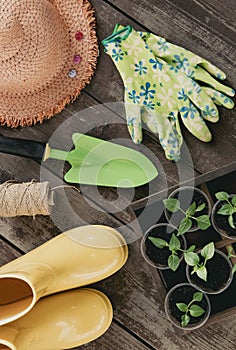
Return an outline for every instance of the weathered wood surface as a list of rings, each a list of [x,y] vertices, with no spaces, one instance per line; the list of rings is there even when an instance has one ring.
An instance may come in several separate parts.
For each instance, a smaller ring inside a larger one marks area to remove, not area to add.
[[[166,160],[156,137],[145,132],[144,143],[140,148],[131,144],[123,119],[124,115],[120,112],[121,118],[111,111],[117,108],[97,105],[101,103],[121,102],[123,98],[123,86],[119,75],[110,59],[104,52],[101,45],[99,59],[95,75],[90,84],[76,101],[68,106],[61,114],[39,125],[29,128],[13,130],[2,128],[1,133],[5,135],[32,139],[47,142],[55,131],[63,124],[63,128],[58,135],[63,137],[53,138],[53,145],[63,149],[70,146],[70,138],[72,131],[89,132],[104,139],[115,138],[124,138],[124,143],[148,153],[153,152],[153,161],[158,162],[160,175],[150,186],[143,186],[135,191],[131,203],[126,204],[131,191],[119,191],[117,203],[117,194],[114,189],[106,188],[100,190],[101,196],[94,197],[94,188],[90,186],[79,186],[81,193],[71,189],[65,189],[68,201],[75,211],[73,218],[65,208],[61,190],[57,190],[57,204],[51,217],[38,216],[35,220],[27,217],[0,219],[0,261],[1,265],[42,244],[65,229],[86,223],[93,224],[103,224],[116,227],[128,238],[134,237],[134,241],[129,246],[129,258],[127,263],[118,273],[103,281],[97,283],[92,286],[105,292],[111,300],[114,308],[114,320],[112,326],[104,336],[95,341],[79,348],[84,349],[115,350],[119,349],[156,350],[219,350],[223,349],[234,350],[236,341],[236,314],[225,317],[223,322],[206,325],[200,330],[188,333],[178,332],[168,321],[163,309],[164,291],[157,272],[146,264],[140,254],[140,241],[141,229],[135,221],[132,208],[138,209],[145,206],[149,197],[152,202],[162,198],[170,188],[178,186],[179,182],[195,180],[197,184],[236,169],[235,157],[236,143],[235,110],[229,111],[221,109],[221,121],[215,125],[210,125],[214,138],[210,144],[203,144],[184,130],[184,136],[192,158],[193,165],[188,157],[178,166]],[[172,42],[193,50],[198,54],[207,58],[226,72],[228,84],[236,87],[236,80],[234,75],[236,50],[235,41],[235,18],[236,5],[234,0],[172,0],[114,0],[110,1],[92,0],[97,20],[97,29],[99,41],[112,33],[115,23],[131,24],[137,29],[148,30],[165,37]],[[34,161],[1,154],[0,171],[0,183],[10,179],[20,181],[40,180],[40,165]],[[44,164],[41,179],[50,180],[53,186],[64,184],[62,176],[65,171],[63,163],[55,161]],[[143,229],[155,222],[157,212],[151,210],[142,224]],[[76,120],[71,121],[77,111],[82,111]],[[83,110],[91,106],[89,113]]]

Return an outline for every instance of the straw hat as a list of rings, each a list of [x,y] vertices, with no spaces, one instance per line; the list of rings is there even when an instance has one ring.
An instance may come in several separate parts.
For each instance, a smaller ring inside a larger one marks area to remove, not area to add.
[[[1,67],[0,76],[0,124],[12,127],[31,125],[49,118],[63,109],[65,105],[76,98],[84,87],[90,80],[96,65],[98,50],[97,40],[95,30],[95,21],[90,3],[86,0],[0,0],[0,63]]]

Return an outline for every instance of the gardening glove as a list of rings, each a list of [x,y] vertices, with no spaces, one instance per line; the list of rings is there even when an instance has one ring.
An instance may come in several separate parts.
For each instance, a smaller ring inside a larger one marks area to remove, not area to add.
[[[230,109],[234,107],[234,102],[228,96],[234,97],[235,91],[230,87],[224,85],[217,81],[213,76],[221,80],[227,79],[225,73],[205,59],[183,48],[168,42],[163,37],[158,37],[153,34],[148,34],[143,38],[147,44],[152,50],[155,55],[162,58],[168,63],[173,66],[173,69],[181,71],[191,78],[201,83],[209,85],[201,88],[212,98],[215,103]]]
[[[209,86],[201,86],[202,90],[210,96],[215,103],[231,110],[234,106],[234,101],[227,96],[233,97],[235,94],[235,90],[218,82],[215,78],[222,80],[226,80],[226,74],[221,70],[203,58],[179,46],[170,43],[165,40],[165,38],[157,36],[151,33],[139,32],[139,33],[143,39],[151,49],[153,51],[154,55],[160,57],[173,67],[174,70],[182,71],[184,73],[189,77],[195,80],[200,84],[206,84]]]
[[[138,39],[139,34],[133,30],[132,37],[129,42],[119,39],[119,33],[126,29],[122,29],[111,36],[114,41],[115,48],[107,48],[111,56],[121,50],[123,55],[121,61],[123,61],[123,56],[128,57],[134,56],[133,51],[138,52],[143,52],[136,62],[134,66],[136,75],[145,78],[147,75],[146,66],[151,63],[151,69],[148,70],[148,79],[151,79],[158,88],[156,94],[159,106],[166,109],[162,115],[176,124],[176,129],[179,134],[178,112],[179,111],[184,124],[192,134],[202,141],[207,142],[211,140],[211,134],[202,117],[199,113],[195,106],[199,108],[204,118],[210,117],[211,121],[218,121],[218,110],[209,96],[190,78],[183,73],[174,71],[171,66],[161,59],[153,56],[152,52],[147,45],[143,46],[145,41]],[[137,103],[142,95],[136,94],[137,91],[134,89],[127,99],[132,99],[132,94],[136,95],[135,102]],[[126,65],[120,70],[130,69],[130,65]],[[138,73],[141,66],[143,72]],[[145,66],[142,58],[145,57]],[[135,35],[136,42],[132,40]]]
[[[228,96],[234,97],[235,93],[234,89],[233,89],[218,82],[213,76],[221,80],[227,79],[225,73],[205,59],[179,46],[172,44],[162,37],[146,32],[138,32],[139,34],[155,55],[171,65],[176,72],[180,71],[184,73],[189,77],[195,80],[200,84],[206,84],[209,86],[201,86],[202,90],[211,97],[215,104],[223,106],[231,110],[234,106],[234,102]],[[123,28],[123,25],[116,25],[114,32],[115,32]]]
[[[151,131],[159,134],[160,142],[168,159],[176,161],[180,159],[180,150],[182,143],[182,136],[175,110],[176,106],[173,107],[173,103],[165,95],[165,89],[172,86],[171,79],[156,59],[150,50],[147,50],[144,42],[140,36],[133,30],[131,26],[127,27],[105,39],[102,42],[105,47],[105,51],[109,54],[117,68],[123,80],[125,88],[125,94],[124,99],[125,103],[127,123],[129,132],[134,142],[139,144],[142,140],[142,121],[146,124]],[[166,100],[161,103],[158,95],[159,94]],[[157,84],[155,74],[159,75],[159,84]]]

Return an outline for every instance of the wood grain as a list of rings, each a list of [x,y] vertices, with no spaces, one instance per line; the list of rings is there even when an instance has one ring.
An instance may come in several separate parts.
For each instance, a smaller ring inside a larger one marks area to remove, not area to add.
[[[157,271],[144,261],[140,252],[140,240],[142,233],[156,220],[156,216],[161,214],[161,209],[158,203],[154,210],[147,211],[144,217],[139,217],[140,225],[135,219],[133,209],[152,208],[148,204],[156,202],[164,197],[168,191],[185,181],[200,183],[235,169],[235,111],[221,110],[221,119],[219,123],[210,127],[214,135],[213,141],[206,145],[197,140],[184,130],[184,135],[191,157],[187,156],[178,166],[167,161],[155,135],[145,132],[143,145],[139,148],[131,143],[126,127],[124,114],[120,111],[117,115],[112,106],[99,106],[100,103],[123,101],[123,85],[120,77],[113,64],[100,45],[100,54],[97,69],[91,83],[74,103],[67,106],[63,112],[42,124],[32,127],[13,130],[1,127],[1,134],[48,142],[57,129],[59,137],[53,138],[53,146],[63,148],[70,147],[73,128],[80,132],[88,131],[104,139],[121,138],[124,143],[147,154],[158,165],[159,177],[149,185],[136,189],[130,204],[125,207],[132,191],[122,191],[118,192],[119,202],[116,202],[117,192],[109,188],[104,188],[98,192],[102,195],[94,198],[94,188],[84,185],[81,194],[72,189],[64,189],[65,197],[59,188],[56,194],[56,204],[52,217],[37,216],[35,220],[29,217],[7,218],[0,218],[0,263],[4,264],[44,243],[65,229],[86,223],[95,224],[104,224],[118,228],[126,238],[132,241],[129,245],[129,258],[126,264],[119,272],[103,281],[98,282],[92,286],[106,293],[111,300],[114,308],[114,323],[105,335],[91,343],[78,348],[90,350],[98,349],[105,350],[129,349],[146,350],[212,350],[235,350],[235,336],[236,314],[225,315],[223,322],[214,319],[199,330],[188,333],[176,330],[167,319],[163,307],[165,291]],[[228,76],[227,83],[236,86],[235,69],[235,0],[205,0],[160,0],[156,1],[140,0],[114,0],[110,1],[92,0],[97,20],[97,29],[99,42],[111,33],[116,23],[131,24],[137,29],[148,30],[165,37],[172,42],[194,51],[225,70]],[[66,169],[60,162],[46,163],[42,170],[38,162],[11,156],[1,155],[0,170],[0,182],[12,179],[19,181],[50,179],[53,185],[64,185],[62,176]],[[70,206],[75,212],[73,216],[69,210]]]
[[[124,0],[113,0],[111,3],[134,19],[138,25],[138,23],[158,35],[166,37],[169,41],[182,46],[190,50],[194,50],[198,55],[205,56],[215,64],[221,66],[223,70],[228,64],[233,68],[235,67],[233,56],[235,52],[234,27],[231,22],[227,27],[230,33],[224,30],[227,7],[227,3],[218,1],[217,6],[215,1],[197,1],[191,0],[187,2],[183,0],[167,0],[153,1],[151,5],[147,0],[136,1],[132,0],[128,2]],[[227,8],[231,14],[226,16],[234,16],[235,4]],[[218,9],[218,13],[212,11],[212,3],[214,2],[214,7]],[[225,8],[225,17],[222,18],[221,7]],[[235,82],[235,78],[232,74],[232,82]]]

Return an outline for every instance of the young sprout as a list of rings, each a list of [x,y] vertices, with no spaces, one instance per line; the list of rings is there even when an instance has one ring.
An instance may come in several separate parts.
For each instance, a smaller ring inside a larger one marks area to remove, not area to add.
[[[236,255],[232,254],[233,253],[233,249],[232,246],[228,246],[227,249],[228,253],[228,257],[229,259],[232,258],[236,258]],[[232,273],[233,275],[236,271],[236,264],[234,264],[232,269]]]
[[[233,214],[235,214],[236,212],[236,195],[234,196],[230,199],[230,197],[228,193],[222,191],[215,194],[215,195],[217,199],[222,201],[226,201],[227,203],[222,206],[217,212],[217,214],[224,215],[228,216],[228,221],[229,225],[233,228],[236,228],[234,221]]]
[[[179,251],[185,253],[189,253],[194,251],[195,247],[194,245],[193,245],[186,250],[182,250],[181,247],[181,243],[174,233],[173,233],[169,242],[169,243],[163,239],[152,237],[148,237],[155,246],[160,249],[167,247],[171,253],[171,254],[168,259],[168,265],[171,270],[175,271],[179,267],[180,261],[178,254]]]
[[[193,266],[193,269],[191,273],[192,274],[196,273],[198,277],[204,280],[205,281],[207,281],[207,272],[206,265],[207,261],[213,257],[214,255],[215,250],[214,243],[212,242],[208,244],[201,250],[201,256],[205,259],[200,264],[200,259],[198,254],[194,252],[185,252],[184,254],[184,258],[186,262],[189,266]]]
[[[184,215],[184,217],[180,222],[178,229],[177,236],[181,235],[188,231],[192,226],[194,221],[196,221],[198,226],[201,230],[205,230],[210,227],[211,224],[208,215],[202,215],[198,217],[194,216],[196,212],[200,212],[201,211],[205,208],[206,204],[204,203],[200,205],[197,207],[195,202],[192,203],[189,208],[185,211],[181,208],[179,200],[174,198],[170,198],[163,200],[164,206],[165,204],[166,209],[173,213],[177,212],[179,209]]]
[[[182,303],[176,303],[177,308],[182,312],[184,313],[181,317],[181,325],[182,327],[186,327],[189,324],[190,320],[190,316],[197,317],[199,317],[206,311],[198,305],[193,303],[195,302],[199,302],[201,301],[203,297],[203,293],[201,292],[195,292],[192,299],[189,304]]]
[[[191,274],[197,273],[198,277],[207,282],[207,275],[206,262],[213,257],[215,250],[214,243],[212,242],[206,245],[201,251],[201,255],[204,259],[204,261],[200,263],[200,259],[198,254],[194,252],[195,248],[195,245],[190,246],[189,248],[185,250],[181,249],[181,243],[174,233],[171,237],[169,243],[163,239],[152,237],[147,237],[155,246],[160,249],[167,247],[171,253],[168,259],[168,266],[171,270],[176,271],[180,263],[180,259],[177,252],[183,252],[185,263],[190,266],[193,266],[193,270]]]

